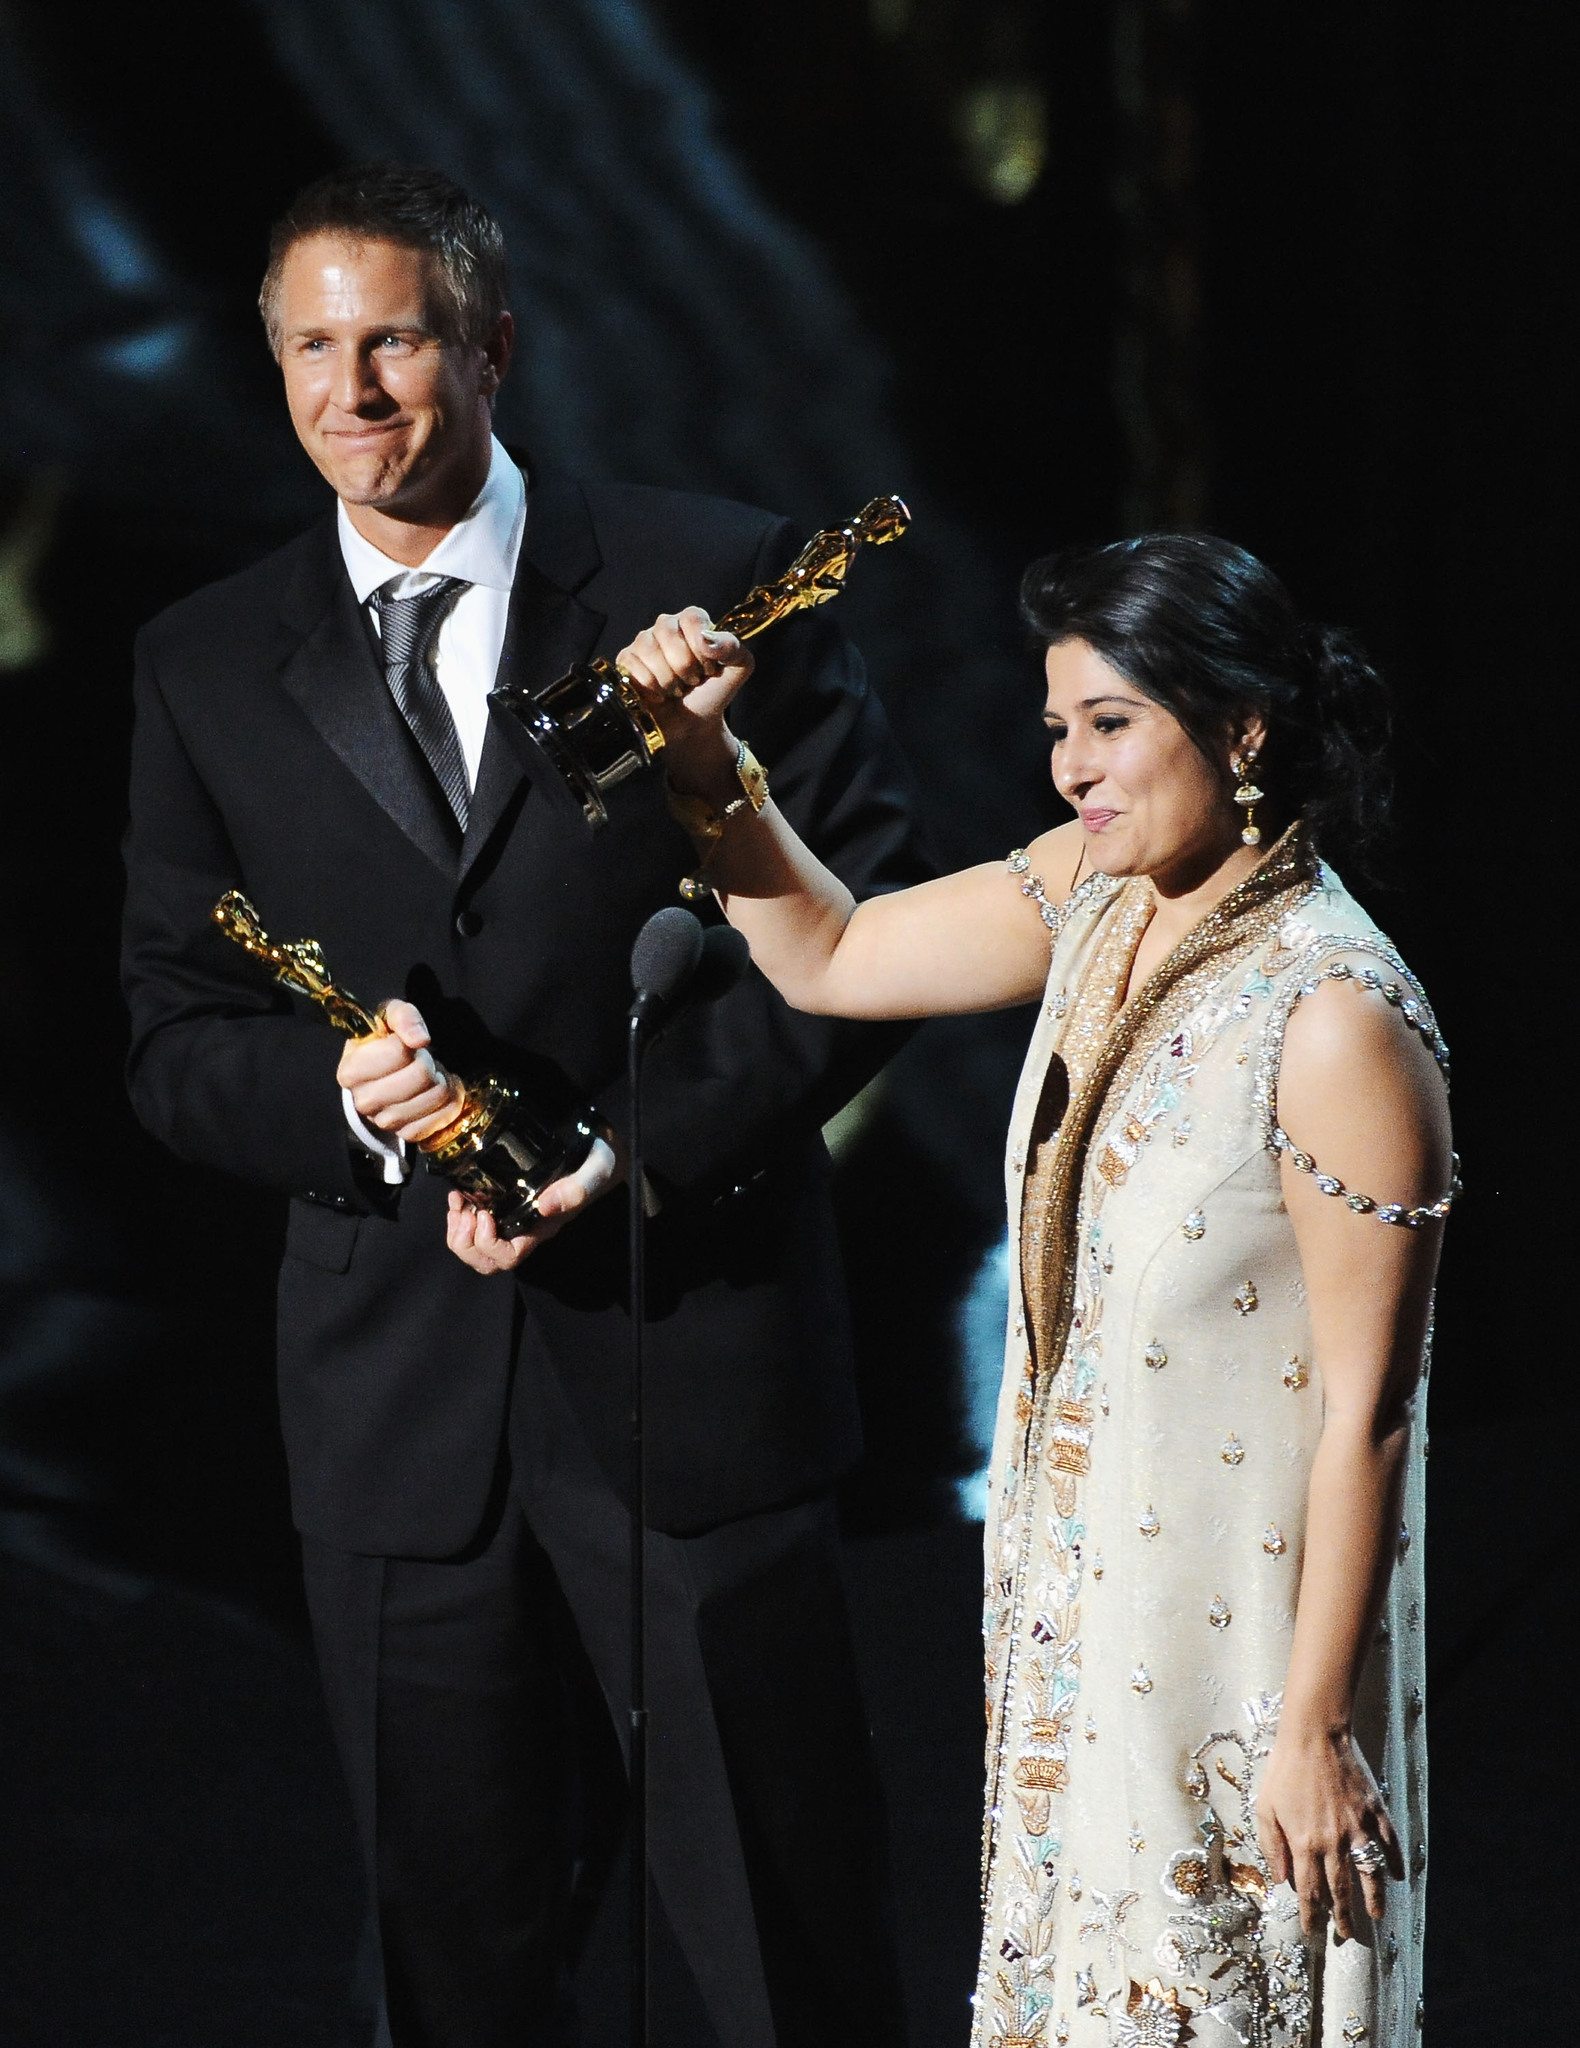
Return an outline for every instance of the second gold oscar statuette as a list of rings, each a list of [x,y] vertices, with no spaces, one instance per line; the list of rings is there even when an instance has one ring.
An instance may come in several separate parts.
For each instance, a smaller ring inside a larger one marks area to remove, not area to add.
[[[586,1115],[542,1115],[510,1083],[491,1073],[469,1080],[451,1077],[461,1097],[456,1114],[443,1129],[418,1142],[429,1167],[493,1213],[502,1235],[516,1234],[536,1217],[536,1197],[552,1182],[575,1170],[585,1158],[595,1133]],[[320,944],[314,940],[275,941],[266,932],[256,909],[242,892],[231,889],[214,906],[212,921],[280,984],[313,1001],[336,1029],[353,1038],[386,1035],[383,1017],[333,981]]]

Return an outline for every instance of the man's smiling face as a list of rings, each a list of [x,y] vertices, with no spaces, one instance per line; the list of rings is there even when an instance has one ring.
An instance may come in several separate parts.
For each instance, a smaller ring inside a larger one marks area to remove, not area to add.
[[[336,232],[305,237],[289,248],[281,271],[278,297],[281,361],[291,419],[304,448],[343,502],[400,519],[424,520],[433,506],[462,492],[462,506],[486,476],[492,401],[509,354],[508,315],[496,348],[445,340],[435,314],[434,260],[427,252],[386,240],[355,240]]]

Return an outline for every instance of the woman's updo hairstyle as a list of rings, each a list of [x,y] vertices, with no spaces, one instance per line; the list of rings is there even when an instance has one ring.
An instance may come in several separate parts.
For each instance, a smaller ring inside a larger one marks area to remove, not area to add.
[[[1388,821],[1390,709],[1386,688],[1355,641],[1341,629],[1302,622],[1284,585],[1252,554],[1212,536],[1159,534],[1045,557],[1028,567],[1020,587],[1023,616],[1044,647],[1075,638],[1085,642],[1143,693],[1169,710],[1203,750],[1216,756],[1224,734],[1249,709],[1261,711],[1268,733],[1254,773],[1272,815],[1283,824],[1300,814],[1323,852],[1342,864],[1363,855],[1382,835]]]

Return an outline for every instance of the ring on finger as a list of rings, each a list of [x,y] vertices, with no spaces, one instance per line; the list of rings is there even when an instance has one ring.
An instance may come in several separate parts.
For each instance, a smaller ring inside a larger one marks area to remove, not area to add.
[[[1378,1876],[1386,1866],[1386,1853],[1381,1843],[1373,1837],[1351,1845],[1349,1852],[1351,1861],[1362,1874],[1369,1876]]]

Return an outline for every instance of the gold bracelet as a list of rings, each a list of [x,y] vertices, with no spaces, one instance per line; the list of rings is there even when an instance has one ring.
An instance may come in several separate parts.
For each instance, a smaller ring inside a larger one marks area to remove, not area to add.
[[[680,894],[686,901],[694,901],[709,895],[711,887],[704,872],[729,818],[749,808],[754,815],[761,812],[769,796],[768,774],[744,741],[737,738],[735,772],[743,793],[718,811],[704,798],[683,795],[670,790],[667,799],[672,814],[704,849],[699,867],[681,881]]]

